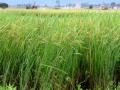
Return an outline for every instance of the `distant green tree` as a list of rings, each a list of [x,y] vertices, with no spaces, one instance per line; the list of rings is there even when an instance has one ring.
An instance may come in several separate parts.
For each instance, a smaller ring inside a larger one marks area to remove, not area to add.
[[[89,9],[93,9],[93,5],[91,5],[90,4]]]
[[[2,9],[8,8],[8,4],[6,3],[0,3],[0,8],[4,8]]]

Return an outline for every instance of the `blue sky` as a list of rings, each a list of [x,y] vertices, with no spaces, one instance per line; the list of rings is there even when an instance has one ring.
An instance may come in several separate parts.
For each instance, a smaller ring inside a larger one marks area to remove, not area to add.
[[[22,4],[26,4],[31,3],[31,4],[35,2],[40,5],[45,5],[43,4],[51,5],[55,5],[55,1],[57,0],[0,0],[0,2],[5,2],[11,5]],[[80,3],[108,3],[115,2],[120,3],[120,0],[60,0],[61,5],[64,5],[68,3],[75,3],[73,4]]]

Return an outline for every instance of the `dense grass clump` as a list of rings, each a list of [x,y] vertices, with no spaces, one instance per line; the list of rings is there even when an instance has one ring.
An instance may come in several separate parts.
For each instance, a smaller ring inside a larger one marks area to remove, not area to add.
[[[21,90],[30,90],[30,88],[37,90],[41,89],[42,90],[73,90],[82,83],[89,79],[89,88],[95,88],[100,87],[102,90],[107,88],[112,80],[114,68],[115,63],[119,60],[120,56],[120,12],[116,11],[81,11],[69,12],[61,11],[63,12],[57,11],[53,12],[27,11],[25,13],[25,10],[21,11],[8,10],[4,11],[0,14],[0,81],[1,85],[7,85],[11,84]]]

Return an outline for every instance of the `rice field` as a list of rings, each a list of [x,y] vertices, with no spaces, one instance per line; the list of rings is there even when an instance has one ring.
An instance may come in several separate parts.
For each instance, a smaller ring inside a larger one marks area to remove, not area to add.
[[[0,10],[0,86],[6,86],[11,85],[17,88],[17,90],[81,90],[87,87],[93,90],[112,90],[113,83],[114,69],[116,62],[120,61],[120,11],[114,11],[110,10],[106,11],[98,10],[29,10],[9,9],[7,10]]]

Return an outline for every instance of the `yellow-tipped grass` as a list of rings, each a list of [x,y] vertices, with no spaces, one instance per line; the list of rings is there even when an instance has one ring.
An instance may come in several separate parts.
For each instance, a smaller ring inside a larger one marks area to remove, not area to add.
[[[28,83],[31,82],[30,87],[34,89],[37,87],[43,90],[50,90],[54,88],[56,90],[64,90],[67,86],[68,82],[69,83],[73,84],[73,90],[74,86],[73,82],[75,78],[76,72],[80,69],[84,70],[85,74],[87,72],[93,76],[93,80],[96,85],[100,87],[107,87],[108,83],[112,81],[112,77],[113,73],[114,65],[117,60],[119,60],[120,54],[120,11],[101,11],[95,10],[91,11],[87,10],[46,10],[29,10],[9,9],[7,10],[1,11],[0,18],[0,81],[2,85],[11,84],[20,86],[20,89],[22,90],[26,88]],[[81,69],[79,65],[84,65]]]

